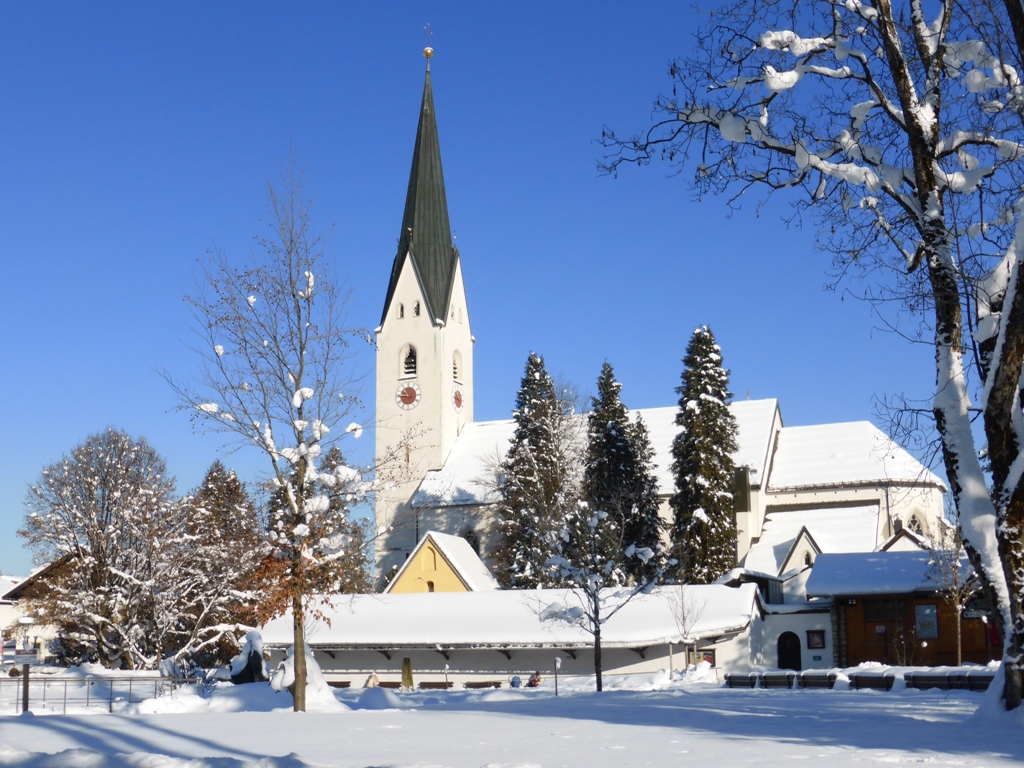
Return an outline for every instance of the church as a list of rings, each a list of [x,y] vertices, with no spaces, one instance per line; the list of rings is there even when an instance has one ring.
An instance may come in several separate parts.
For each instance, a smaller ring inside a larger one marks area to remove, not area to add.
[[[376,334],[376,464],[379,472],[374,515],[379,538],[376,551],[377,574],[384,580],[401,567],[428,531],[464,538],[486,562],[495,541],[494,505],[497,500],[497,473],[514,433],[513,420],[474,422],[473,337],[460,255],[452,240],[430,70],[431,48],[426,48],[427,67],[400,236]],[[786,427],[777,399],[736,401],[730,406],[739,426],[735,496],[737,566],[745,572],[774,579],[810,566],[820,553],[873,552],[897,541],[914,548],[942,533],[944,482],[868,421]],[[670,449],[676,430],[676,405],[638,410],[650,432],[663,516],[669,517],[668,499],[674,491]],[[579,418],[581,447],[586,438],[585,418]]]

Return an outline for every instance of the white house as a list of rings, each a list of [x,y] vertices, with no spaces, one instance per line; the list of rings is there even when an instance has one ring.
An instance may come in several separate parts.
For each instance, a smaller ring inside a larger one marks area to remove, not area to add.
[[[463,592],[337,596],[319,608],[326,621],[307,616],[306,640],[330,683],[358,685],[372,672],[385,684],[400,681],[403,658],[411,658],[416,682],[464,684],[506,683],[513,674],[524,678],[536,670],[549,674],[557,657],[565,674],[588,675],[594,672],[593,637],[582,625],[569,620],[581,606],[579,594],[571,590],[488,590]],[[647,673],[685,666],[687,652],[709,660],[715,668],[741,672],[764,665],[758,647],[763,611],[757,585],[748,584],[735,588],[722,585],[661,587],[648,594],[636,595],[602,627],[603,670],[607,674]],[[261,628],[264,644],[271,652],[271,666],[281,659],[292,642],[292,617],[287,613]],[[603,597],[609,608],[616,603],[618,593],[609,589]]]

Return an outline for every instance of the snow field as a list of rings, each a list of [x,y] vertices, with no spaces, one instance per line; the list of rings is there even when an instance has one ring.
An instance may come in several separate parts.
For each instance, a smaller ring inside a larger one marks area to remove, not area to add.
[[[334,712],[293,713],[287,692],[275,693],[267,683],[238,686],[218,682],[207,696],[189,690],[128,706],[114,714],[27,715],[0,717],[0,766],[31,768],[111,766],[115,768],[367,768],[374,765],[397,768],[551,768],[562,766],[789,766],[804,759],[839,766],[926,764],[929,768],[1020,765],[1024,760],[1023,715],[1000,712],[994,695],[962,691],[730,690],[713,683],[670,683],[665,675],[608,678],[608,691],[596,695],[588,678],[561,679],[557,698],[550,678],[538,689],[401,693],[380,688],[336,690]]]

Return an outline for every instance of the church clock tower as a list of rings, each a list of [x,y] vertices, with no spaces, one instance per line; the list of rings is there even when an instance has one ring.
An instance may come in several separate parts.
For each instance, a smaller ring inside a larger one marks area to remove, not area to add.
[[[388,530],[377,539],[377,565],[380,576],[402,563],[423,534],[409,502],[427,471],[441,468],[463,426],[473,421],[473,346],[459,254],[451,237],[431,83],[430,60],[434,51],[428,47],[423,51],[428,63],[397,254],[394,260],[380,324],[376,331],[376,431],[377,487],[375,509],[377,532]]]

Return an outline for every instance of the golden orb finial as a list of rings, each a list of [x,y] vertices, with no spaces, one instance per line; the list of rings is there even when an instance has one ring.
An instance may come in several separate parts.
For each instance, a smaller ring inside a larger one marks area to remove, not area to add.
[[[433,48],[428,46],[424,48],[423,53],[424,57],[429,60],[434,54]]]

